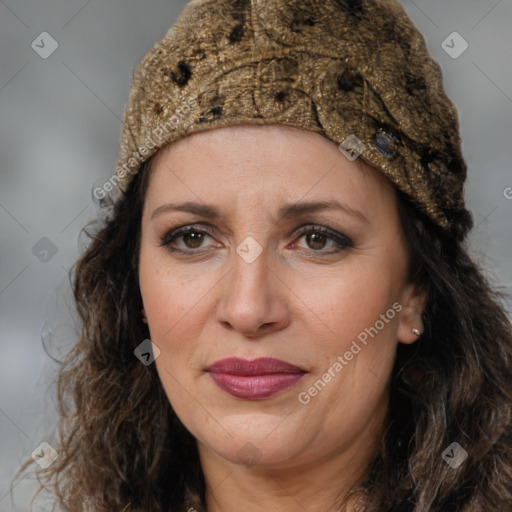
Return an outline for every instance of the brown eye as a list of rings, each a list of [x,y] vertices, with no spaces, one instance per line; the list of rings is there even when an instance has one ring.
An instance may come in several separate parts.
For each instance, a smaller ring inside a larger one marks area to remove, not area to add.
[[[324,248],[327,242],[327,237],[324,235],[317,233],[313,232],[306,235],[306,240],[309,246],[315,250],[319,250]]]
[[[191,254],[198,252],[202,249],[205,237],[213,238],[213,234],[211,234],[206,230],[196,228],[192,226],[187,226],[169,232],[160,240],[160,246],[165,247],[172,252],[187,252]],[[182,243],[181,246],[175,242],[181,239]]]
[[[330,254],[353,247],[353,242],[347,237],[339,233],[330,230],[321,226],[308,226],[308,228],[301,231],[297,234],[300,238],[304,237],[306,243],[309,249],[310,249],[314,252],[320,252]],[[330,242],[334,245],[333,250],[329,251],[323,251]]]
[[[188,247],[193,249],[196,248],[200,247],[200,246],[204,239],[204,234],[198,231],[189,231],[189,232],[182,235],[182,237],[184,244]]]

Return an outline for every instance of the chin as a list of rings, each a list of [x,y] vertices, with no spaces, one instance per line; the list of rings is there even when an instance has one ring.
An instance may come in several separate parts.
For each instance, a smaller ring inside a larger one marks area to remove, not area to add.
[[[261,421],[252,423],[252,418],[245,417],[243,425],[234,425],[224,421],[219,421],[224,428],[220,427],[207,433],[202,432],[195,436],[206,449],[231,462],[248,466],[256,465],[273,466],[287,463],[291,459],[295,459],[300,451],[296,445],[297,435],[280,428],[280,435],[271,435],[272,431],[276,434],[276,418],[272,421]],[[292,447],[286,440],[295,442]]]
[[[209,445],[208,449],[215,452],[219,456],[233,463],[249,467],[270,468],[276,469],[280,467],[287,467],[292,460],[297,463],[295,451],[282,443],[271,443],[263,440],[259,441],[254,439],[246,438],[248,439],[231,439],[231,445],[227,446],[224,442],[217,445]]]

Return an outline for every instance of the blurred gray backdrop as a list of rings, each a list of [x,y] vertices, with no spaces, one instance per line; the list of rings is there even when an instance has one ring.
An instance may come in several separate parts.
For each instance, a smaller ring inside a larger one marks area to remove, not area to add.
[[[36,483],[28,477],[10,484],[21,462],[44,450],[57,418],[51,383],[57,366],[42,347],[44,339],[52,356],[59,357],[76,336],[67,272],[78,256],[83,243],[78,231],[99,213],[90,193],[93,185],[112,176],[116,163],[121,119],[128,96],[132,71],[147,51],[166,33],[186,4],[185,0],[0,0],[0,327],[0,511],[26,511]],[[440,63],[444,74],[445,89],[459,110],[464,156],[468,165],[467,204],[474,214],[475,226],[470,238],[471,253],[495,284],[512,291],[512,170],[512,66],[509,53],[512,46],[512,0],[400,0],[410,17],[425,37],[432,56]],[[36,502],[35,510],[50,510],[42,498]]]

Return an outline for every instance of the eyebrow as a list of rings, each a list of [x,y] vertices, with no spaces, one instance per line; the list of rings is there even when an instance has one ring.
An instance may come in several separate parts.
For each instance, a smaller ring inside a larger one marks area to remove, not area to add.
[[[278,209],[278,219],[288,219],[322,211],[331,210],[339,210],[359,219],[369,225],[368,219],[359,211],[352,208],[346,204],[335,200],[326,201],[306,202],[285,204]],[[216,205],[192,202],[191,201],[180,203],[169,203],[156,208],[151,215],[151,221],[157,216],[165,212],[176,211],[186,212],[207,218],[216,219],[223,219],[224,216]]]

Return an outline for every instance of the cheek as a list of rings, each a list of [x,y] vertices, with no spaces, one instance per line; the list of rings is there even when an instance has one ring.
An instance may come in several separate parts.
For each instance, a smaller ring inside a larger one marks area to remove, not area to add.
[[[186,390],[192,391],[191,380],[192,375],[190,361],[193,355],[194,347],[194,339],[199,338],[198,321],[194,322],[202,307],[201,297],[205,292],[201,293],[201,286],[197,283],[188,283],[176,278],[176,273],[154,257],[152,266],[150,257],[145,257],[142,250],[139,279],[141,292],[148,320],[151,341],[160,349],[160,355],[155,361],[156,369],[163,388],[173,408],[178,411],[187,411],[190,406],[191,395]]]
[[[311,326],[316,326],[320,331],[324,331],[322,338],[329,340],[329,345],[341,349],[348,344],[361,333],[370,328],[378,321],[377,329],[387,335],[391,333],[396,326],[397,312],[392,307],[397,294],[390,279],[391,274],[379,265],[358,265],[339,272],[326,278],[304,280],[305,291],[302,295],[305,304],[311,312],[310,316]],[[385,315],[384,321],[380,320],[380,315]],[[316,283],[315,287],[310,283]]]
[[[186,410],[190,397],[186,390],[193,391],[194,380],[202,373],[200,340],[204,339],[204,324],[211,315],[211,300],[215,285],[220,277],[213,271],[207,272],[204,266],[191,264],[183,271],[184,266],[172,265],[163,250],[142,247],[140,257],[139,282],[148,321],[151,341],[160,349],[160,354],[155,363],[163,386],[170,401],[175,409]]]
[[[214,283],[213,276],[207,272],[202,272],[194,277],[194,269],[187,269],[185,274],[182,267],[178,268],[169,263],[170,259],[162,248],[142,248],[140,255],[139,281],[140,287],[153,341],[162,343],[166,345],[176,338],[176,332],[182,330],[184,325],[190,327],[191,321],[201,310]]]
[[[340,413],[347,421],[354,415],[361,418],[370,413],[382,396],[393,364],[397,342],[398,315],[401,305],[395,301],[396,294],[389,278],[377,266],[374,272],[368,272],[368,266],[364,272],[353,271],[335,281],[331,280],[325,282],[322,290],[310,287],[307,295],[311,310],[304,322],[310,330],[310,339],[317,357],[314,373],[308,383],[309,388],[304,386],[300,389],[309,395],[314,406],[325,410],[325,416],[339,421]],[[352,421],[359,421],[354,416]]]

